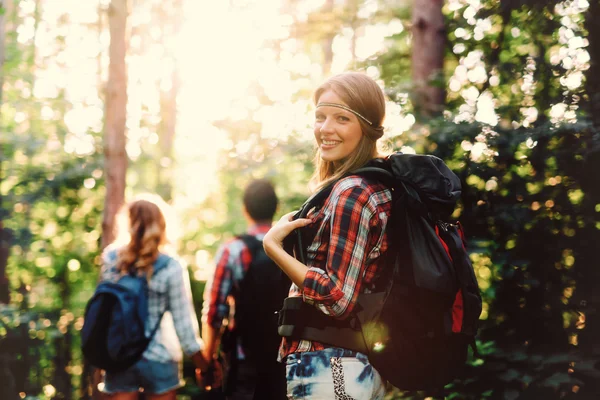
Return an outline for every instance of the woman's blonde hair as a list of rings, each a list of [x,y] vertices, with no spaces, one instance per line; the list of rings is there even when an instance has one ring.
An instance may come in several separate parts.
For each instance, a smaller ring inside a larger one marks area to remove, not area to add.
[[[311,189],[316,190],[325,186],[330,182],[337,180],[347,173],[363,166],[377,154],[377,140],[381,138],[383,134],[382,124],[385,117],[385,101],[383,92],[376,82],[365,74],[354,72],[349,72],[330,77],[314,92],[314,100],[315,106],[323,93],[330,90],[340,97],[345,104],[354,111],[365,117],[373,125],[370,125],[361,118],[357,118],[363,134],[355,151],[346,158],[337,168],[334,162],[322,160],[319,149],[315,157],[315,172],[311,179]]]
[[[152,273],[152,266],[158,257],[159,253],[159,247],[166,243],[166,221],[162,211],[158,205],[148,197],[135,200],[130,203],[126,206],[126,215],[128,219],[129,233],[129,242],[119,250],[117,268],[122,273],[137,272],[146,272],[148,279]]]

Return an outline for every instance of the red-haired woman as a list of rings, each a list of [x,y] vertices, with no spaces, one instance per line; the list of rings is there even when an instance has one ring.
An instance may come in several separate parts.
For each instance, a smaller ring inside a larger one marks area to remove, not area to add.
[[[167,265],[153,276],[153,268],[162,247],[167,242],[165,217],[157,204],[163,202],[157,197],[136,200],[127,205],[126,210],[129,222],[129,242],[123,247],[112,245],[104,252],[101,276],[103,280],[117,281],[123,274],[134,273],[146,276],[149,284],[149,307],[148,326],[160,324],[141,360],[125,371],[116,373],[106,373],[103,391],[118,400],[138,400],[138,391],[142,390],[148,400],[176,400],[176,389],[182,386],[181,371],[182,352],[191,357],[197,369],[197,376],[202,371],[208,371],[209,365],[201,352],[203,344],[199,336],[198,324],[193,306],[188,273],[175,258],[169,256]]]

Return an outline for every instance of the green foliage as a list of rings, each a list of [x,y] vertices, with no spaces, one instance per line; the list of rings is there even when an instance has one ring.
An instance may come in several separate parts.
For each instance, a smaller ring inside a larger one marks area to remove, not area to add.
[[[481,357],[472,359],[466,378],[444,388],[447,397],[464,399],[498,398],[515,399],[544,398],[595,398],[600,392],[596,378],[600,361],[597,345],[597,304],[591,288],[599,283],[594,249],[600,241],[597,178],[592,178],[593,165],[597,165],[599,130],[586,117],[586,110],[578,107],[578,100],[586,92],[582,85],[565,86],[565,78],[581,67],[555,62],[559,49],[567,42],[562,35],[567,28],[574,35],[581,32],[581,14],[573,13],[561,19],[552,2],[482,2],[480,10],[472,9],[468,2],[457,2],[446,10],[449,42],[446,75],[449,88],[444,118],[416,128],[425,135],[406,133],[393,140],[397,147],[407,145],[417,150],[439,156],[459,175],[463,183],[461,204],[454,216],[460,219],[469,237],[469,250],[484,299],[479,342]],[[405,59],[394,61],[389,52],[371,63],[376,66],[382,64],[382,77],[392,93],[404,91],[392,70],[405,71]],[[497,123],[489,119],[478,123],[479,100],[486,91],[493,100]],[[568,118],[557,118],[554,105],[561,102],[574,113]],[[406,38],[397,37],[398,49],[404,48]],[[413,398],[416,394],[397,393],[398,398]],[[487,19],[492,23],[486,29],[481,21]]]
[[[564,10],[578,2],[458,0],[444,2],[448,43],[444,74],[439,83],[448,85],[444,117],[418,125],[389,141],[396,150],[405,146],[441,157],[463,180],[463,196],[454,216],[462,222],[469,237],[469,249],[484,300],[478,346],[480,357],[471,356],[466,378],[444,388],[447,399],[520,399],[597,398],[599,393],[600,333],[596,246],[600,241],[600,186],[595,171],[600,170],[600,132],[584,105],[593,92],[580,77],[591,65],[580,52],[595,44],[583,27],[585,9]],[[84,307],[96,284],[104,191],[100,127],[90,127],[83,136],[90,140],[85,151],[68,150],[73,136],[63,120],[73,106],[62,90],[53,98],[32,97],[38,65],[45,63],[32,44],[19,42],[16,30],[7,32],[5,75],[1,121],[4,130],[0,168],[0,217],[13,236],[7,269],[11,290],[11,304],[0,309],[0,382],[8,371],[15,390],[41,396],[73,398],[83,372],[78,340]],[[262,136],[259,121],[231,119],[216,122],[218,133],[227,136],[230,144],[219,153],[218,186],[202,201],[185,208],[181,217],[179,252],[189,266],[196,311],[200,312],[206,276],[219,245],[247,228],[241,212],[241,191],[252,178],[271,178],[281,201],[276,217],[298,208],[308,195],[307,183],[312,171],[313,144],[299,132],[284,132],[277,138]],[[369,25],[399,19],[406,29],[386,39],[387,51],[363,63],[360,67],[376,67],[390,99],[398,104],[404,117],[412,112],[410,72],[411,39],[409,3],[377,2],[379,9],[370,20],[356,15],[368,3],[352,1],[346,9],[336,4],[331,11],[316,10],[303,21],[297,21],[292,33],[301,52],[320,62],[325,42],[347,28],[356,34]],[[171,182],[176,166],[149,132],[164,130],[144,104],[140,126],[148,135],[138,138],[140,156],[131,160],[128,192],[159,191],[167,198],[177,194]],[[423,398],[426,393],[401,393],[391,387],[387,398]],[[260,87],[254,87],[261,107],[273,104]],[[295,100],[310,97],[310,87],[299,88]],[[56,37],[57,55],[67,46],[63,35]],[[487,114],[481,112],[486,95],[490,100]],[[191,383],[185,390],[191,396],[198,396]],[[11,24],[19,22],[15,14],[6,16]],[[308,77],[291,74],[292,78],[309,82]]]

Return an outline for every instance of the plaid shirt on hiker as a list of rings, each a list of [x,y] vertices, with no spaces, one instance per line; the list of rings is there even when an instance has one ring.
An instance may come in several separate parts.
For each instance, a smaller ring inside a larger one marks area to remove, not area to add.
[[[230,317],[230,307],[228,301],[229,296],[239,292],[240,285],[249,267],[252,260],[252,256],[248,248],[240,238],[234,238],[220,247],[216,254],[215,258],[217,261],[214,272],[208,281],[204,293],[204,300],[202,312],[202,322],[212,326],[216,331],[220,330],[224,319]],[[248,228],[247,233],[261,240],[271,227],[271,224],[257,224]],[[237,351],[237,358],[243,360],[245,357],[241,346],[238,342]]]
[[[304,301],[315,306],[325,314],[340,319],[348,318],[353,309],[364,284],[370,284],[378,276],[383,263],[380,255],[387,250],[387,241],[386,228],[391,209],[391,191],[382,184],[373,183],[359,176],[350,176],[336,183],[324,204],[319,210],[312,211],[306,216],[314,221],[307,227],[316,231],[315,238],[307,250],[306,258],[309,269],[305,277],[303,292],[293,283],[290,292],[290,296],[302,296]],[[292,340],[283,338],[278,359],[283,360],[286,356],[294,352],[315,351],[330,347],[320,343],[303,340]]]
[[[148,325],[152,330],[161,315],[163,315],[160,326],[148,347],[142,355],[146,359],[159,362],[178,362],[182,360],[182,351],[189,356],[201,350],[203,346],[202,340],[200,338],[198,321],[194,310],[188,273],[175,258],[170,258],[168,265],[159,271],[156,275],[151,277],[149,284],[148,311]],[[121,276],[117,268],[117,251],[113,249],[103,252],[103,262],[101,274],[102,280],[116,282]]]

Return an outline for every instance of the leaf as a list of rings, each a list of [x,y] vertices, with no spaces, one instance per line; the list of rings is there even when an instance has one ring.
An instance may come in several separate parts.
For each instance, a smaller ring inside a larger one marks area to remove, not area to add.
[[[587,360],[585,361],[576,362],[574,368],[576,373],[580,373],[583,375],[597,379],[600,379],[600,369],[596,368],[596,364],[598,363],[598,360]]]
[[[554,389],[559,389],[560,385],[565,384],[582,384],[582,382],[572,377],[568,374],[564,372],[558,372],[542,381],[541,385],[546,387],[550,387]]]
[[[524,384],[528,386],[528,385],[532,383],[534,379],[531,375],[525,374],[520,379],[520,381],[524,383]]]
[[[516,351],[517,352],[510,353],[507,358],[510,361],[522,361],[527,360],[528,356],[524,352]]]
[[[521,374],[520,372],[516,370],[511,368],[512,369],[509,369],[503,373],[498,375],[498,378],[506,382],[510,382],[517,379]]]
[[[520,394],[518,391],[514,390],[511,389],[504,392],[504,399],[507,400],[514,400],[518,398]]]
[[[571,354],[563,353],[559,353],[561,354],[556,354],[548,357],[543,360],[542,363],[544,365],[561,364],[565,364],[574,361],[575,357]]]

